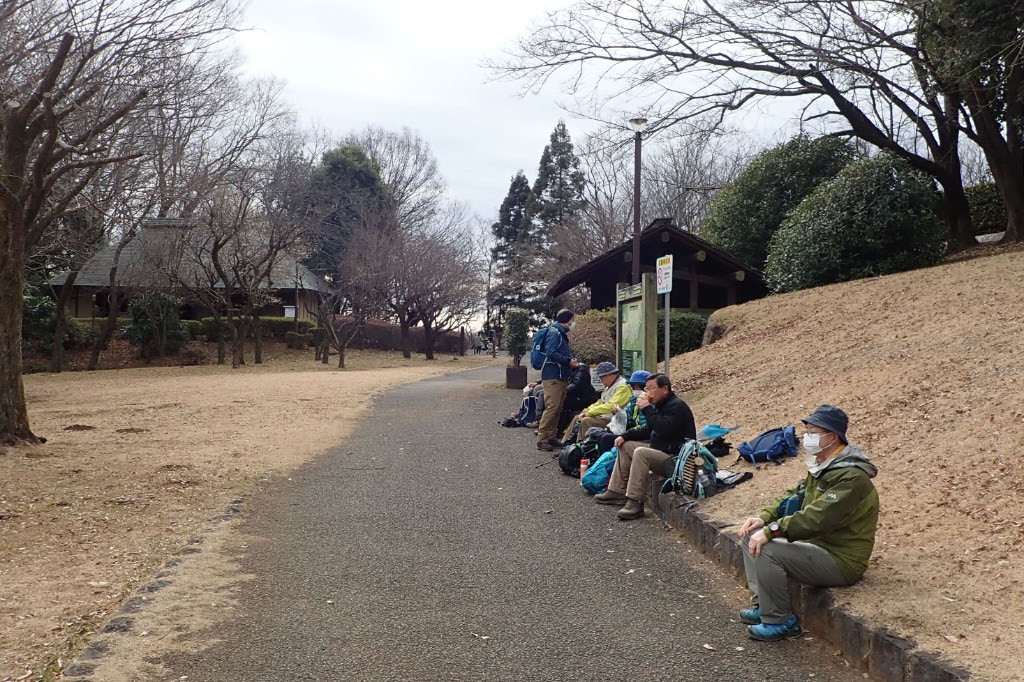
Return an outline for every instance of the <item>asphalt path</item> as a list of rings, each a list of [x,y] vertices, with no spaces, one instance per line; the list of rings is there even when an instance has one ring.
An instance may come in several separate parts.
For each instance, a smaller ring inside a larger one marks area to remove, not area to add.
[[[195,654],[174,654],[163,661],[177,679],[187,675],[189,682],[333,680],[764,680],[859,680],[816,641],[798,640],[769,644],[751,641],[736,616],[736,583],[719,573],[654,517],[626,523],[615,520],[615,507],[596,506],[575,480],[562,475],[548,454],[535,450],[532,430],[500,428],[498,420],[519,405],[518,392],[503,390],[500,366],[433,378],[386,393],[346,442],[247,503],[243,531],[260,539],[250,544],[241,569],[256,576],[240,591],[238,617],[203,635],[216,643]]]

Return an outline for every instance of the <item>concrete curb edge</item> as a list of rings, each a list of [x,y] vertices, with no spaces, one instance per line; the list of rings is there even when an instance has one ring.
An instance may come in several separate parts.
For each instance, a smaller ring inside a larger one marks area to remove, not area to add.
[[[970,679],[970,673],[947,662],[932,653],[919,650],[915,641],[895,634],[883,627],[874,627],[837,606],[832,589],[811,587],[794,582],[790,585],[794,609],[805,628],[837,648],[853,668],[883,682],[965,682]],[[738,533],[726,530],[727,524],[713,520],[709,515],[699,510],[692,499],[674,494],[658,495],[664,480],[654,476],[648,489],[652,509],[666,525],[678,531],[697,549],[734,575],[740,582],[745,583],[742,553]]]

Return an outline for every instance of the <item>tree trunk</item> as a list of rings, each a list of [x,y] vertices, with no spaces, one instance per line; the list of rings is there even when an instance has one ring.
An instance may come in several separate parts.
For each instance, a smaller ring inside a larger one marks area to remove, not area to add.
[[[226,344],[224,332],[225,324],[223,320],[219,317],[215,319],[217,331],[217,364],[222,365],[226,364]]]
[[[49,369],[53,373],[60,373],[63,367],[64,351],[63,340],[66,328],[66,310],[68,299],[73,288],[73,284],[78,275],[78,271],[70,271],[56,298],[55,324],[54,337]]]
[[[977,244],[968,200],[961,180],[957,177],[947,182],[940,178],[939,180],[943,187],[943,202],[945,209],[944,213],[950,232],[951,240],[949,252],[959,251]]]
[[[434,360],[434,347],[436,340],[436,336],[432,327],[424,321],[424,351],[426,360]]]
[[[253,318],[253,320],[254,356],[254,364],[262,364],[263,339],[262,336],[262,325],[258,316]]]
[[[411,343],[410,338],[410,330],[408,320],[404,318],[400,318],[400,340],[403,359],[410,359],[412,354],[410,348]]]
[[[11,445],[27,443],[36,444],[46,441],[32,434],[29,424],[23,386],[21,344],[24,279],[24,263],[15,263],[9,254],[0,253],[0,443]]]
[[[345,369],[345,344],[339,344],[339,354],[338,369]]]
[[[118,288],[116,282],[111,288],[108,296],[109,308],[107,317],[104,321],[99,333],[94,341],[87,367],[87,370],[94,371],[97,369],[99,357],[102,350],[106,350],[112,337],[116,327],[120,304],[118,298]]]

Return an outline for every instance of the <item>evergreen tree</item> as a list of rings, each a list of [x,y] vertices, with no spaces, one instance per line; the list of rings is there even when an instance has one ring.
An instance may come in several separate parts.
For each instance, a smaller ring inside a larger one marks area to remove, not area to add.
[[[311,199],[320,214],[325,216],[312,236],[307,264],[315,271],[336,274],[350,234],[356,227],[372,225],[386,230],[394,224],[394,203],[379,174],[379,170],[362,149],[354,144],[346,144],[324,153],[319,167],[314,169]]]
[[[520,169],[512,178],[508,192],[499,209],[499,218],[491,227],[496,242],[492,252],[496,267],[496,283],[491,293],[491,302],[495,312],[493,324],[501,327],[505,310],[510,307],[531,308],[531,300],[536,298],[538,289],[544,285],[535,282],[537,248],[534,244],[533,226],[530,221],[529,210],[533,195],[527,178]]]
[[[535,241],[541,249],[547,250],[561,237],[565,237],[560,228],[572,227],[584,205],[583,193],[586,179],[580,168],[580,159],[575,155],[572,142],[564,121],[559,121],[551,134],[549,144],[544,147],[532,193],[532,200],[528,208],[528,215],[535,228]]]

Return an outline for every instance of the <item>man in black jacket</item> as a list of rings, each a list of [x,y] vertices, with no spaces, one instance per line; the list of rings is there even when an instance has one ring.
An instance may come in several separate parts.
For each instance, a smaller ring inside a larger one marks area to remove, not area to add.
[[[592,384],[590,369],[586,363],[580,361],[578,366],[572,370],[568,384],[566,398],[564,402],[559,422],[558,431],[561,436],[566,443],[572,434],[563,433],[574,416],[597,400],[599,395]]]
[[[646,393],[637,399],[637,404],[647,421],[645,426],[630,429],[616,439],[614,444],[619,453],[612,471],[606,492],[594,497],[599,504],[626,505],[616,514],[620,520],[632,520],[643,516],[645,492],[651,470],[664,475],[669,475],[671,461],[685,441],[696,437],[694,417],[688,405],[672,391],[670,379],[665,374],[654,374],[646,381]],[[650,440],[649,446],[641,441]]]

